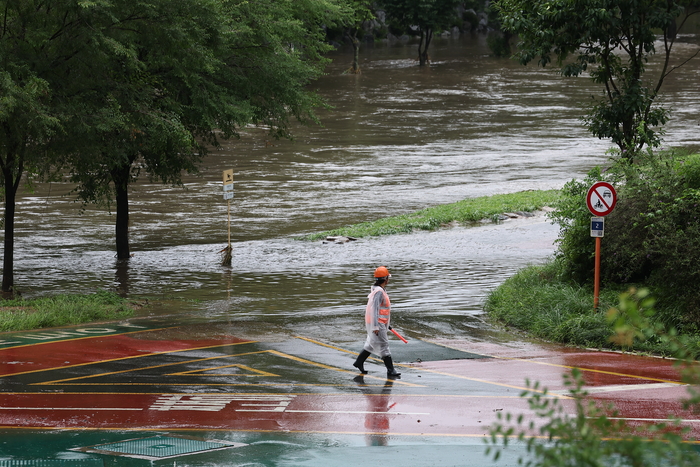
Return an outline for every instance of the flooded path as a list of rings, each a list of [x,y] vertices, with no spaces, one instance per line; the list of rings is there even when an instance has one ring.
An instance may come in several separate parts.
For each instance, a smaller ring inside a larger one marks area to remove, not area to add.
[[[84,213],[68,194],[71,187],[57,182],[22,197],[17,208],[16,285],[28,297],[61,291],[82,292],[103,288],[118,289],[132,296],[185,299],[197,310],[191,319],[222,320],[260,320],[292,330],[321,320],[339,332],[357,333],[357,312],[362,308],[373,270],[381,262],[393,272],[392,298],[403,325],[425,335],[478,333],[481,306],[487,292],[525,265],[542,261],[552,253],[557,230],[542,217],[474,228],[461,228],[367,240],[344,245],[326,245],[295,240],[295,236],[482,195],[558,187],[606,160],[607,142],[592,138],[580,124],[581,105],[595,90],[587,78],[563,79],[551,70],[523,67],[512,61],[490,57],[483,37],[435,41],[433,63],[428,69],[414,66],[415,45],[378,45],[363,50],[362,75],[343,75],[350,57],[346,51],[336,52],[327,76],[314,85],[333,108],[318,112],[324,126],[298,129],[296,142],[271,140],[255,129],[206,157],[201,175],[185,178],[185,190],[142,181],[131,190],[131,240],[134,257],[125,265],[114,260],[114,216],[90,207]],[[667,96],[675,118],[667,128],[669,144],[691,144],[697,140],[700,91],[687,83],[698,81],[698,66],[681,69],[668,83]],[[235,197],[232,204],[234,253],[232,269],[220,267],[218,251],[226,245],[226,205],[221,196],[221,172],[231,167],[235,172]],[[691,36],[686,48],[696,47],[699,38]]]

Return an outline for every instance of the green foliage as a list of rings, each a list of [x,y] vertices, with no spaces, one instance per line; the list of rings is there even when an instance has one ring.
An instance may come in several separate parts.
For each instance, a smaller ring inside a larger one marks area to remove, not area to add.
[[[527,390],[520,394],[526,399],[534,417],[497,413],[498,420],[490,429],[490,438],[486,440],[487,454],[498,460],[502,449],[515,439],[526,444],[528,456],[519,460],[520,465],[544,467],[577,466],[604,467],[631,467],[653,465],[680,467],[698,465],[700,454],[685,443],[678,420],[670,416],[668,422],[650,424],[636,428],[628,425],[612,404],[598,404],[590,398],[583,388],[585,381],[581,370],[575,368],[563,378],[568,389],[567,397],[574,400],[574,410],[569,409],[558,396],[553,396],[536,382],[527,381]],[[646,290],[632,291],[621,295],[618,307],[609,311],[609,321],[614,324],[616,332],[614,339],[632,346],[636,338],[654,337],[673,344],[674,355],[689,363],[693,357],[672,330],[668,332],[663,326],[648,321],[654,313],[653,303]],[[693,365],[684,365],[683,382],[698,383],[698,368]],[[700,401],[695,392],[691,392],[690,405],[695,407]]]
[[[687,154],[679,150],[655,152],[649,149],[638,154],[637,163],[631,164],[624,158],[612,163],[612,167],[604,174],[596,167],[582,180],[571,180],[562,190],[562,197],[551,217],[560,227],[556,256],[562,267],[563,276],[580,284],[591,283],[594,271],[594,241],[590,236],[590,213],[586,207],[585,198],[587,191],[595,181],[604,180],[614,184],[618,193],[618,203],[612,213],[606,216],[605,235],[601,243],[601,283],[603,287],[619,284],[644,283],[654,288],[656,294],[665,303],[664,312],[660,319],[671,325],[691,330],[700,328],[700,290],[687,284],[700,281],[700,154]]]
[[[343,22],[344,34],[350,41],[353,47],[354,51],[353,63],[348,72],[356,74],[360,72],[359,60],[360,36],[363,31],[363,26],[366,22],[375,18],[375,14],[372,8],[373,4],[373,0],[345,0],[352,11],[351,15]]]
[[[104,320],[110,320],[123,319],[133,315],[133,309],[129,307],[128,302],[114,293],[105,291],[99,291],[95,294],[77,295],[60,295],[29,300],[19,299],[0,301],[0,332],[62,326]]]
[[[585,382],[580,370],[574,368],[570,375],[565,375],[565,385],[570,389],[566,398],[573,399],[575,407],[572,414],[560,397],[550,395],[546,388],[540,388],[539,384],[527,382],[528,389],[520,395],[526,399],[535,419],[527,419],[522,415],[496,413],[499,421],[491,426],[486,453],[496,460],[500,457],[501,449],[516,440],[526,445],[529,456],[519,460],[520,465],[543,467],[579,466],[596,467],[626,467],[649,466],[684,467],[696,466],[700,459],[700,455],[690,446],[684,443],[678,423],[671,419],[667,422],[645,427],[646,431],[636,430],[625,423],[612,405],[601,406],[587,398],[588,394],[583,389]]]
[[[590,347],[609,347],[608,338],[612,331],[610,326],[605,320],[603,315],[594,311],[592,290],[561,279],[561,264],[556,261],[540,266],[531,266],[520,271],[508,279],[488,296],[484,308],[490,318],[510,326],[526,331],[534,336],[566,344]],[[618,292],[606,289],[600,296],[600,307],[605,309],[614,302]]]
[[[610,339],[611,334],[618,331],[627,321],[622,322],[609,319],[609,315],[593,309],[593,290],[591,286],[583,286],[565,279],[566,268],[563,261],[556,260],[542,265],[528,267],[519,271],[490,293],[484,307],[490,318],[506,325],[523,330],[535,336],[555,342],[585,347],[623,349],[669,356],[676,354],[678,349],[672,342],[647,334],[644,339],[636,339],[632,345],[630,339]],[[653,329],[666,328],[669,316],[677,315],[677,307],[672,303],[664,302],[657,314],[645,315]],[[599,310],[609,310],[620,298],[620,294],[629,286],[610,284],[600,292]],[[682,339],[688,352],[700,352],[700,338],[693,328],[685,327]],[[650,307],[647,300],[640,309],[646,310]]]
[[[668,67],[676,37],[692,10],[684,10],[682,1],[647,0],[630,2],[626,0],[537,0],[498,0],[494,3],[500,14],[503,29],[518,35],[520,40],[516,56],[523,65],[535,60],[542,66],[555,62],[563,76],[578,76],[588,71],[593,81],[601,85],[602,97],[593,103],[584,119],[589,131],[601,138],[610,138],[630,159],[646,144],[658,145],[660,133],[657,129],[666,123],[669,112],[654,103],[665,78],[673,69]],[[662,35],[662,69],[654,78],[646,79],[647,63],[656,52],[657,32]],[[637,130],[642,125],[645,137]]]
[[[505,35],[497,33],[490,33],[487,37],[487,44],[489,48],[496,57],[507,57],[511,55],[510,37],[511,36],[507,34]]]
[[[597,181],[606,181],[615,185],[620,178],[619,174],[611,172],[603,174],[598,166],[590,171],[583,180],[572,180],[564,185],[561,191],[561,197],[550,217],[554,223],[559,224],[560,230],[557,241],[558,245],[557,256],[564,268],[564,274],[567,279],[571,279],[579,283],[584,283],[593,277],[594,265],[594,241],[590,236],[590,220],[592,216],[586,205],[586,195],[590,187]]]
[[[274,137],[291,137],[290,120],[306,123],[318,122],[313,110],[324,103],[307,86],[322,74],[329,45],[325,43],[324,27],[346,19],[351,11],[344,0],[261,0],[253,1],[191,0],[148,0],[72,1],[0,0],[3,19],[0,23],[0,151],[7,202],[13,208],[6,212],[4,291],[12,287],[14,192],[24,171],[39,172],[53,165],[68,167],[82,201],[108,204],[117,198],[117,257],[128,258],[128,185],[143,172],[153,180],[179,186],[182,172],[195,172],[208,146],[218,144],[220,138],[238,137],[240,129],[252,124],[266,126]]]
[[[606,219],[605,253],[602,257],[602,280],[619,283],[634,282],[643,282],[659,290],[661,300],[678,304],[684,311],[675,316],[667,316],[669,323],[679,326],[691,324],[700,325],[700,291],[695,287],[688,287],[700,280],[700,191],[698,187],[700,155],[686,155],[678,151],[655,153],[648,151],[641,162],[633,167],[621,166],[626,173],[626,183],[620,187],[618,206]]]
[[[409,214],[344,227],[307,236],[306,240],[318,240],[330,236],[341,236],[360,237],[386,235],[401,233],[409,233],[415,230],[434,230],[454,222],[465,224],[473,223],[486,219],[497,219],[503,212],[531,212],[555,203],[560,193],[556,190],[548,191],[528,191],[511,194],[488,196],[464,200],[459,202],[425,209]]]
[[[411,27],[417,27],[420,38],[418,57],[420,65],[425,65],[428,60],[428,49],[434,32],[450,27],[454,22],[456,15],[455,9],[460,2],[456,0],[382,0],[380,3],[385,10],[389,21],[397,29],[409,32]]]
[[[385,10],[391,21],[405,28],[416,26],[423,30],[445,28],[450,24],[456,14],[455,9],[459,2],[452,0],[382,0],[380,3]]]

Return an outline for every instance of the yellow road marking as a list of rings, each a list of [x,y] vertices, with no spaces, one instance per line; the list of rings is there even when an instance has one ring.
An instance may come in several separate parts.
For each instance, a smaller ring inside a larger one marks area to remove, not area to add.
[[[316,430],[281,430],[259,429],[213,428],[182,428],[174,427],[162,428],[146,426],[142,427],[124,427],[120,426],[108,427],[67,427],[27,426],[4,426],[0,425],[0,429],[25,430],[40,430],[47,431],[51,430],[72,431],[113,431],[134,432],[138,431],[151,432],[215,432],[248,433],[287,434],[311,434],[360,435],[364,436],[369,435],[392,437],[414,437],[437,438],[473,438],[484,439],[487,433],[474,433],[470,434],[450,433],[398,432],[346,431],[330,430],[326,431]],[[700,445],[700,440],[684,440],[682,444],[695,445]],[[527,439],[537,439],[550,440],[548,436],[528,436]],[[602,441],[620,440],[609,438],[603,438]]]
[[[167,327],[150,329],[143,329],[135,331],[122,332],[113,334],[98,334],[81,337],[66,339],[58,339],[50,341],[38,342],[14,346],[0,347],[0,351],[10,349],[14,349],[56,343],[70,342],[80,340],[104,337],[109,337],[133,334],[137,333],[152,332],[177,328],[182,326],[171,326]],[[48,329],[39,329],[31,331],[27,331],[36,333],[41,332],[61,332],[59,331],[51,331]],[[86,323],[83,327],[92,325]]]
[[[164,364],[118,371],[78,377],[39,383],[33,383],[33,385],[45,385],[70,381],[124,373],[183,364],[207,360],[230,357],[235,355],[225,355],[221,356],[211,357]],[[91,364],[97,364],[116,361],[127,360],[142,357],[147,357],[172,353],[182,352],[220,347],[247,344],[252,342],[244,342],[240,343],[236,343],[210,346],[195,348],[139,355],[99,361],[86,364],[75,365],[76,367]],[[261,351],[238,354],[239,355],[245,355],[263,352]],[[59,367],[61,369],[70,367]]]
[[[308,342],[335,350],[343,352],[350,354],[357,355],[357,353],[335,346],[317,341],[313,339],[301,336],[293,336],[298,339],[307,341]]]
[[[571,369],[577,369],[586,372],[603,374],[616,376],[627,377],[635,379],[654,381],[679,385],[685,385],[681,382],[655,378],[608,371],[558,364],[514,357],[505,357],[481,354],[476,354],[487,357],[502,360],[506,360],[523,362],[535,364],[562,368]],[[424,341],[437,345],[459,351],[473,353],[462,349],[430,341]]]
[[[165,374],[168,376],[199,376],[199,374],[221,369],[230,368],[238,368],[250,372],[250,374],[240,373],[226,374],[228,373],[215,373],[214,376],[233,376],[254,377],[261,376],[278,377],[278,375],[260,370],[257,370],[245,365],[239,364],[235,364],[231,365],[227,365],[211,368],[187,371],[183,372]]]
[[[116,358],[112,359],[100,360],[71,365],[40,369],[23,372],[1,375],[0,377],[7,377],[49,371],[60,370],[110,362],[127,360],[144,357],[190,351],[207,349],[221,347],[247,344],[256,343],[256,341],[247,341],[235,343],[210,345],[212,346],[197,347],[159,352],[155,352]]]
[[[537,391],[530,389],[486,380],[475,378],[466,377],[445,372],[442,372],[421,367],[421,371],[426,371],[431,373],[463,379],[488,384],[520,390],[528,390],[541,393],[544,391]],[[309,338],[298,336],[294,337],[319,345],[347,353],[356,354],[356,353],[332,345],[326,344]],[[552,395],[552,397],[567,399],[571,399],[568,396]],[[413,368],[413,365],[399,364],[394,364],[397,366]]]
[[[423,367],[419,370],[451,377],[487,384],[525,391],[536,393],[544,394],[544,390],[539,390],[532,388],[521,387],[477,378],[468,377],[430,369]],[[557,394],[547,391],[547,395],[559,399],[572,399],[572,397]]]
[[[112,385],[116,386],[131,385],[142,385],[155,386],[164,384],[170,386],[190,386],[194,385],[201,386],[251,386],[268,385],[279,386],[280,383],[167,383],[160,382],[156,383],[81,383],[76,381],[94,378],[141,371],[213,360],[267,353],[309,365],[340,372],[355,374],[353,371],[342,369],[283,353],[272,349],[248,352],[236,354],[219,355],[212,357],[201,358],[130,369],[62,379],[35,383],[31,385],[66,385],[89,386]],[[142,357],[193,350],[199,349],[187,349],[175,351],[141,355]],[[410,387],[424,387],[417,384],[398,381],[394,382]],[[232,344],[218,345],[204,348],[220,347],[244,344],[252,342],[245,342]],[[314,384],[298,384],[293,382],[285,384],[292,386],[314,386]],[[133,356],[120,359],[107,360],[107,362],[137,358]],[[365,375],[366,378],[375,379],[385,381],[383,378]],[[318,384],[318,386],[346,386],[337,384]],[[184,373],[200,372],[207,371],[212,369],[203,369]],[[171,373],[164,376],[177,375],[180,373]],[[92,363],[102,363],[106,361],[100,361]],[[267,375],[278,376],[270,373]]]

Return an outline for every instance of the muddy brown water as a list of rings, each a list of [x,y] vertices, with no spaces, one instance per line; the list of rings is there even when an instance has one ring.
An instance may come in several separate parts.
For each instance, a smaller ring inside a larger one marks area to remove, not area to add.
[[[297,128],[295,141],[272,141],[260,130],[251,130],[207,157],[199,176],[186,176],[184,190],[141,181],[131,189],[131,241],[133,258],[125,263],[114,260],[114,214],[90,207],[84,212],[69,194],[68,184],[39,185],[34,193],[23,192],[17,207],[15,286],[27,297],[65,291],[119,290],[133,297],[152,297],[169,304],[159,311],[216,322],[269,322],[269,327],[319,335],[330,332],[356,337],[362,333],[361,315],[373,268],[385,263],[394,275],[390,290],[395,310],[395,325],[425,336],[460,334],[478,335],[483,332],[482,305],[487,293],[526,264],[541,262],[553,253],[557,230],[543,216],[472,228],[462,227],[359,241],[341,245],[303,242],[294,238],[301,235],[477,196],[558,187],[606,160],[609,143],[590,136],[579,122],[583,106],[597,90],[586,77],[563,79],[550,69],[520,66],[514,61],[490,57],[483,36],[435,40],[430,67],[420,68],[415,64],[416,44],[379,44],[362,49],[362,75],[343,74],[352,56],[347,49],[333,53],[327,75],[313,85],[333,108],[319,111],[323,127]],[[700,110],[700,58],[670,76],[663,97],[673,112],[666,139],[668,145],[696,145]],[[221,171],[231,168],[235,170],[235,197],[231,203],[233,267],[220,267],[218,253],[227,243],[227,204],[222,198]],[[678,50],[686,54],[698,49],[699,35],[684,36]]]

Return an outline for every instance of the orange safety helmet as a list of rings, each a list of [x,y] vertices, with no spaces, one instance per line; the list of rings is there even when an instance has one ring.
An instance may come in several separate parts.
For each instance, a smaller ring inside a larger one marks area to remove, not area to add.
[[[375,278],[379,278],[390,277],[391,275],[388,270],[385,266],[381,266],[375,269],[374,276]]]

